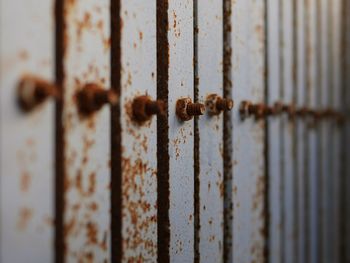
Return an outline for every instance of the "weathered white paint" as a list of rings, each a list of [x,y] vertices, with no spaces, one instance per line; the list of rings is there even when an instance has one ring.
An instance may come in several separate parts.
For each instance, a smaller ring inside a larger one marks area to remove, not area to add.
[[[193,99],[193,86],[194,82],[193,61],[193,1],[187,0],[183,1],[169,1],[168,17],[169,25],[168,37],[169,45],[169,99],[168,103],[169,109],[169,162],[170,208],[169,212],[170,228],[170,262],[192,262],[194,255],[194,198],[193,194],[194,188],[193,135],[194,137],[193,120],[186,122],[179,121],[175,113],[176,101],[180,98],[189,97]]]
[[[154,99],[156,98],[156,82],[157,78],[156,59],[156,1],[123,0],[121,4],[121,18],[123,22],[121,42],[122,80],[121,98],[122,134],[122,210],[123,262],[156,262],[157,256],[157,162],[157,132],[156,117],[142,124],[136,123],[132,118],[132,103],[134,98],[141,95],[148,95]]]
[[[264,262],[265,237],[264,233],[265,223],[265,213],[264,209],[265,197],[265,162],[264,158],[265,124],[264,120],[257,120],[250,118],[242,120],[237,106],[232,113],[233,133],[233,184],[232,188],[233,194],[233,226],[232,230],[233,244],[233,262]],[[250,100],[254,103],[263,103],[265,91],[265,0],[238,0],[233,2],[232,11],[232,67],[233,99],[239,103],[243,100]]]
[[[0,7],[0,99],[0,262],[7,263],[36,262],[53,262],[53,224],[54,202],[54,109],[52,101],[40,106],[32,112],[26,114],[20,111],[16,102],[17,83],[24,74],[32,74],[53,82],[54,31],[53,16],[53,1],[39,0],[0,0]]]
[[[268,168],[269,194],[268,198],[269,206],[269,262],[274,263],[279,263],[282,259],[282,247],[283,243],[282,238],[282,202],[282,190],[281,185],[283,177],[281,173],[282,169],[281,148],[281,123],[280,116],[273,116],[268,119],[268,157]],[[279,43],[280,39],[280,25],[280,18],[279,13],[281,6],[280,0],[267,0],[267,47],[268,71],[267,102],[271,107],[275,103],[281,101],[281,90],[280,83],[281,79],[280,60],[280,47]]]
[[[224,189],[223,180],[223,113],[216,116],[212,116],[208,114],[200,118],[198,122],[199,136],[199,153],[200,157],[199,166],[199,218],[200,222],[199,235],[199,246],[200,262],[222,262],[223,258],[223,211],[224,207],[223,194]],[[199,101],[204,102],[209,94],[216,94],[223,97],[223,77],[222,73],[223,61],[223,1],[210,0],[205,2],[198,0],[197,13],[198,36],[197,40],[198,50],[198,79]]]
[[[107,89],[110,85],[110,4],[108,0],[86,0],[84,1],[67,1],[65,6],[66,42],[66,51],[64,59],[64,96],[63,123],[65,131],[64,137],[65,149],[65,186],[64,199],[65,203],[64,220],[64,227],[65,231],[64,242],[66,247],[65,256],[66,262],[74,262],[91,260],[97,262],[108,262],[110,258],[110,109],[106,106],[92,116],[82,117],[78,112],[74,94],[87,83],[97,83]]]

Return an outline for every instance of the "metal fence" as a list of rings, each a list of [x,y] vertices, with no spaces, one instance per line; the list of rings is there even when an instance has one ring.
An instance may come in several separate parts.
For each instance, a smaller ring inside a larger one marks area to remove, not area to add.
[[[63,0],[0,0],[0,263],[89,262],[200,262],[204,263],[225,262],[350,262],[350,178],[350,0]]]

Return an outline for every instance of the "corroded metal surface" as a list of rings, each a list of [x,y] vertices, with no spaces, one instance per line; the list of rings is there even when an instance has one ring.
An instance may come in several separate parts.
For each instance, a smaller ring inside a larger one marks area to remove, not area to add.
[[[156,262],[157,256],[157,154],[156,149],[157,143],[156,115],[141,123],[136,121],[133,117],[133,100],[138,96],[148,95],[151,99],[156,99],[156,82],[157,78],[156,57],[156,0],[149,1],[125,0],[121,2],[121,18],[122,22],[121,41],[121,109],[122,167],[122,262]]]
[[[89,83],[93,83],[105,89],[110,87],[110,5],[108,0],[89,0],[85,1],[66,1],[64,10],[65,30],[65,43],[63,102],[64,148],[64,176],[64,257],[66,262],[110,262],[110,129],[110,109],[106,106],[88,116],[79,113],[76,98],[76,93]]]
[[[194,184],[193,131],[193,120],[185,122],[179,120],[175,113],[176,109],[176,101],[180,98],[188,97],[193,98],[193,22],[193,1],[186,0],[184,1],[169,1],[168,17],[169,21],[168,35],[169,47],[169,99],[168,104],[169,110],[168,114],[169,118],[169,184],[170,194],[169,199],[170,205],[169,209],[170,231],[170,262],[183,262],[192,261],[194,257],[194,198],[193,194]]]
[[[52,33],[54,27],[52,14],[55,1],[39,0],[0,0],[0,7],[0,110],[0,262],[53,262],[54,252],[53,247],[54,217],[54,106],[52,101],[44,102],[28,112],[23,112],[17,103],[17,84],[25,78],[33,79],[38,77],[48,84],[53,82],[54,37]]]
[[[249,118],[242,120],[237,106],[232,113],[233,133],[233,179],[232,183],[233,219],[232,235],[233,239],[233,262],[263,262],[266,238],[265,223],[266,218],[265,203],[265,163],[264,158],[265,144],[265,121],[261,119]],[[264,103],[265,84],[265,1],[238,0],[233,3],[232,10],[232,65],[233,97],[235,101],[249,100],[255,103]]]
[[[211,115],[207,105],[207,113],[198,119],[199,152],[199,173],[198,177],[199,187],[199,227],[197,231],[199,231],[199,262],[223,262],[223,215],[224,204],[223,159],[223,113],[211,111],[217,115]],[[197,83],[199,101],[205,101],[214,93],[223,96],[223,79],[222,74],[223,48],[222,44],[223,32],[223,2],[213,0],[204,2],[198,0],[196,13],[198,35],[197,36]]]

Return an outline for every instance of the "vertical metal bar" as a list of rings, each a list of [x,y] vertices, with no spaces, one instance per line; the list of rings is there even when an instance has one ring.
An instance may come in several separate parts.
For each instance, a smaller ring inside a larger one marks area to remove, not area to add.
[[[341,262],[340,257],[340,233],[341,220],[340,216],[341,190],[342,162],[341,164],[342,157],[341,148],[342,142],[341,138],[342,132],[342,128],[336,120],[332,120],[331,127],[333,135],[332,142],[333,146],[332,161],[333,162],[332,169],[330,176],[333,182],[332,185],[332,193],[333,193],[331,210],[329,212],[331,215],[331,242],[330,244],[332,249],[331,262]],[[332,22],[330,29],[331,33],[330,40],[332,43],[331,57],[332,63],[330,63],[332,69],[331,84],[328,89],[333,89],[333,93],[331,105],[333,108],[340,112],[343,110],[341,89],[342,85],[342,77],[341,58],[342,54],[341,49],[342,32],[343,28],[341,23],[342,21],[342,1],[338,0],[329,2],[329,5],[333,5],[331,17]]]
[[[319,192],[320,190],[321,197],[319,198],[320,214],[321,223],[320,224],[320,231],[321,231],[319,252],[321,252],[321,262],[330,262],[331,258],[330,253],[330,247],[329,243],[330,237],[330,216],[328,212],[330,209],[330,201],[332,197],[330,184],[332,183],[330,179],[331,171],[331,157],[329,153],[332,148],[330,141],[330,126],[328,121],[323,121],[320,123],[321,149],[320,153],[321,157],[321,168],[319,178],[321,186]],[[320,13],[318,37],[320,48],[319,59],[320,70],[319,68],[320,89],[319,108],[326,109],[330,106],[329,104],[331,95],[329,86],[330,82],[329,49],[329,8],[333,8],[328,4],[328,0],[323,0],[318,4],[320,5],[319,9]]]
[[[170,262],[170,232],[169,211],[170,203],[169,166],[170,162],[169,145],[169,111],[168,114],[164,116],[159,116],[157,122],[157,194],[158,192],[157,209],[158,235],[157,239],[158,249],[157,262],[164,263]],[[157,98],[169,102],[169,87],[168,83],[169,77],[169,43],[168,38],[169,18],[168,16],[169,0],[157,0],[156,20],[157,26]]]
[[[192,261],[194,258],[194,181],[193,154],[194,148],[193,131],[193,120],[185,122],[180,121],[176,115],[176,101],[180,98],[188,97],[193,98],[193,76],[193,1],[188,0],[184,1],[169,1],[168,17],[169,21],[168,37],[169,43],[169,98],[168,102],[169,110],[169,168],[170,206],[169,210],[170,230],[170,262],[179,262]]]
[[[232,184],[234,217],[232,230],[233,242],[233,262],[263,262],[265,251],[265,222],[266,218],[265,203],[265,144],[265,123],[263,119],[257,120],[253,117],[242,120],[237,107],[232,113],[233,133],[233,180]],[[235,101],[250,100],[254,103],[264,103],[265,85],[265,1],[238,0],[232,3],[232,65],[233,97]]]
[[[294,129],[294,120],[287,114],[282,115],[282,162],[283,205],[283,214],[284,248],[283,262],[295,262],[295,244],[296,224],[294,216],[295,212],[294,186],[295,182],[294,151],[295,143],[293,139]],[[295,53],[293,47],[294,32],[293,27],[293,21],[294,13],[293,2],[288,0],[282,0],[282,20],[281,24],[283,28],[281,38],[281,63],[284,63],[281,67],[282,81],[281,79],[282,99],[284,104],[290,105],[294,103],[294,88],[295,82],[293,76],[294,64],[294,57]]]
[[[118,104],[111,107],[111,126],[110,124],[111,132],[110,144],[111,156],[111,196],[110,194],[111,205],[111,262],[121,262],[123,257],[122,252],[123,243],[122,240],[122,195],[122,148],[121,109],[122,105]],[[110,60],[111,64],[110,70],[111,74],[111,89],[120,97],[122,88],[121,79],[122,70],[121,69],[121,38],[123,26],[123,22],[121,19],[121,1],[110,1],[110,10],[111,42]]]
[[[198,119],[199,145],[199,249],[199,256],[200,262],[222,262],[223,258],[223,218],[224,214],[223,209],[223,166],[223,113],[214,116],[207,112],[206,115]],[[204,102],[210,94],[216,94],[223,97],[223,80],[222,76],[223,56],[223,1],[199,1],[197,8],[197,24],[198,36],[197,40],[198,54],[197,52],[198,77],[195,81],[198,85],[199,101]]]
[[[344,173],[342,176],[342,199],[341,208],[342,212],[341,214],[342,220],[341,229],[341,260],[345,262],[350,262],[350,225],[349,221],[350,215],[350,195],[348,190],[350,186],[350,124],[349,120],[350,108],[350,48],[350,2],[347,0],[343,0],[342,3],[342,59],[342,89],[344,108],[343,110],[345,114],[346,118],[345,126],[343,132],[343,146],[342,150],[344,163],[343,165],[344,169]]]
[[[350,186],[350,124],[349,120],[350,108],[350,49],[349,51],[350,43],[350,17],[349,13],[350,7],[350,0],[343,0],[342,25],[343,25],[342,34],[342,50],[343,54],[342,65],[342,73],[343,71],[342,79],[343,81],[342,90],[344,97],[344,111],[346,115],[346,120],[344,134],[344,143],[343,150],[345,157],[342,159],[345,160],[345,172],[342,176],[342,197],[343,197],[341,209],[342,209],[342,217],[343,217],[341,238],[342,242],[342,257],[341,259],[345,262],[350,262],[350,225],[349,221],[350,215],[350,195],[348,190]]]
[[[344,61],[344,87],[346,95],[346,104],[347,106],[345,110],[347,119],[346,126],[346,135],[345,133],[347,139],[346,144],[346,161],[347,165],[346,169],[345,180],[346,190],[348,190],[350,186],[350,135],[350,124],[349,120],[350,110],[350,73],[349,75],[350,69],[350,16],[350,1],[345,1],[346,5],[344,8],[344,35],[345,58]],[[346,220],[344,237],[345,249],[345,258],[346,262],[350,262],[350,216],[350,195],[349,191],[346,191],[345,198],[345,216]]]
[[[281,171],[281,123],[280,118],[277,116],[269,118],[267,126],[268,128],[268,162],[269,198],[268,197],[269,206],[269,262],[274,263],[282,262],[282,235],[281,231],[282,224],[281,220],[282,206]],[[280,20],[279,13],[281,6],[280,0],[267,0],[267,47],[268,71],[267,100],[268,105],[272,105],[281,100],[280,93],[280,81],[281,77],[280,64],[280,47],[279,43],[280,35]]]
[[[107,105],[90,116],[83,116],[79,113],[75,98],[76,94],[86,83],[96,83],[105,88],[110,87],[110,3],[106,0],[88,0],[86,1],[65,1],[65,20],[66,30],[65,35],[64,80],[63,111],[64,139],[65,147],[64,154],[65,158],[64,205],[64,242],[65,246],[64,257],[66,262],[87,261],[109,261],[110,255],[110,146],[110,110]]]
[[[30,113],[22,113],[17,103],[17,85],[22,77],[32,75],[54,82],[54,27],[52,15],[55,1],[35,0],[0,0],[0,7],[0,113],[0,262],[52,262],[54,258],[54,233],[53,229],[54,215],[54,104],[49,102],[39,106]]]
[[[306,188],[308,192],[306,196],[307,212],[307,235],[306,254],[305,258],[306,262],[318,262],[318,258],[319,254],[317,249],[317,245],[319,237],[318,226],[318,211],[317,202],[319,191],[318,187],[319,171],[319,157],[318,148],[319,150],[317,128],[314,121],[307,121],[308,137],[308,147],[307,152],[308,164],[307,183]],[[306,78],[307,98],[307,106],[312,109],[316,109],[317,105],[318,83],[317,71],[318,67],[317,50],[318,47],[317,42],[317,21],[318,17],[317,10],[317,0],[305,0],[306,14],[306,62],[307,74]]]
[[[138,96],[146,95],[155,101],[156,97],[156,82],[157,78],[156,65],[156,1],[148,1],[126,0],[121,2],[121,18],[123,25],[121,36],[121,89],[120,100],[121,104],[122,156],[122,216],[123,262],[149,261],[155,263],[157,256],[157,176],[157,168],[156,149],[157,145],[156,116],[143,123],[136,122],[133,116],[133,100]]]
[[[306,187],[308,160],[306,154],[307,137],[306,126],[307,117],[303,116],[297,119],[296,124],[295,136],[296,146],[296,171],[295,176],[298,183],[295,184],[296,190],[294,193],[297,210],[296,225],[297,225],[296,252],[297,262],[306,262],[305,257],[307,247],[306,246],[306,223],[307,225],[306,216],[307,211],[305,206],[306,202],[306,197],[307,191]],[[305,107],[307,102],[306,99],[306,75],[307,69],[305,64],[306,58],[305,19],[305,9],[304,0],[298,0],[296,3],[296,23],[297,33],[295,43],[297,47],[295,56],[296,62],[295,66],[296,74],[295,85],[296,83],[296,107],[301,108]]]
[[[224,159],[224,237],[224,246],[223,250],[224,258],[224,262],[233,262],[233,248],[232,244],[233,238],[232,234],[233,224],[233,194],[232,190],[233,184],[232,185],[233,176],[232,178],[233,162],[233,145],[232,141],[233,139],[232,112],[224,112],[224,119],[223,129],[224,141],[223,149]],[[225,98],[232,98],[232,25],[232,5],[231,0],[223,0],[223,92]]]

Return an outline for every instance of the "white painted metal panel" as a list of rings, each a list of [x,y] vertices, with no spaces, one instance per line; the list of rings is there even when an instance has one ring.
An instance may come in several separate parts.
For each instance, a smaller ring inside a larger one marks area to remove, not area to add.
[[[0,170],[0,261],[4,263],[39,262],[53,262],[54,251],[53,246],[54,180],[54,108],[52,102],[46,103],[30,113],[21,112],[16,102],[17,84],[24,74],[29,74],[53,81],[54,30],[53,19],[53,1],[39,0],[0,0],[0,55],[1,59],[0,72]]]
[[[169,27],[168,35],[169,47],[169,100],[168,102],[169,110],[168,114],[169,118],[169,175],[170,195],[169,199],[170,203],[169,213],[170,227],[170,262],[191,262],[194,257],[194,198],[193,194],[194,186],[194,158],[193,121],[183,122],[178,119],[176,115],[176,101],[180,98],[189,97],[193,99],[193,86],[194,82],[193,61],[193,1],[186,0],[184,1],[169,1],[168,15]]]
[[[156,262],[157,256],[157,162],[157,133],[156,116],[144,123],[137,123],[132,118],[132,103],[134,98],[138,96],[147,95],[156,100],[156,82],[157,78],[156,59],[156,1],[123,0],[121,4],[122,33],[121,38],[121,66],[121,84],[122,149],[122,233],[123,245],[122,250],[123,262]]]
[[[268,139],[268,174],[269,186],[268,188],[269,194],[268,198],[269,206],[269,262],[274,263],[282,262],[282,248],[283,240],[281,239],[282,235],[282,202],[282,191],[281,187],[282,179],[281,173],[282,169],[281,148],[281,123],[280,116],[273,116],[268,119],[268,135],[267,133]],[[281,78],[280,61],[280,25],[280,18],[279,13],[281,5],[279,0],[269,0],[267,3],[267,53],[268,65],[267,96],[267,102],[271,107],[275,103],[281,101],[281,93],[280,82]]]
[[[222,262],[223,258],[223,202],[223,167],[223,114],[212,116],[207,113],[205,116],[199,118],[198,122],[199,142],[199,231],[199,256],[200,262]],[[197,37],[198,53],[197,61],[198,63],[198,77],[199,101],[204,102],[209,94],[216,94],[223,97],[223,78],[222,74],[223,58],[223,2],[211,0],[209,1],[198,1],[197,13],[198,39]]]
[[[308,208],[306,204],[306,195],[308,191],[306,188],[307,184],[307,173],[308,159],[306,158],[307,130],[306,131],[307,120],[306,116],[298,116],[296,122],[295,132],[296,148],[296,166],[295,179],[297,182],[293,185],[296,187],[294,192],[295,200],[295,206],[298,210],[295,210],[296,228],[296,261],[302,263],[307,262],[305,258],[306,250],[306,239],[307,227],[306,214]],[[304,0],[299,0],[294,2],[296,4],[295,9],[295,26],[296,30],[295,41],[294,40],[296,53],[295,56],[296,91],[296,106],[299,110],[306,106],[306,100],[307,96],[306,91],[306,76],[307,70],[306,65],[306,53],[305,22],[305,9]]]
[[[76,92],[88,83],[96,83],[105,88],[110,87],[110,4],[108,0],[86,0],[84,1],[66,1],[64,17],[66,28],[65,37],[64,78],[64,102],[63,115],[65,154],[64,230],[65,258],[66,262],[88,261],[101,262],[108,262],[110,257],[110,110],[107,106],[90,116],[84,117],[79,114],[75,99]]]
[[[294,186],[296,177],[294,163],[294,149],[295,145],[294,136],[294,121],[286,113],[282,117],[282,157],[283,211],[282,223],[283,227],[283,241],[284,245],[283,250],[283,262],[295,262],[295,246],[296,228],[294,214],[296,213],[295,206],[294,192],[295,186]],[[287,0],[283,0],[281,8],[282,25],[281,38],[281,72],[282,80],[281,78],[282,99],[283,103],[290,105],[294,103],[293,99],[295,83],[293,76],[294,62],[294,57],[295,55],[293,43],[294,37],[294,24],[293,22],[294,10],[292,1]]]
[[[306,196],[307,212],[307,228],[306,233],[307,237],[305,262],[319,262],[317,246],[319,237],[318,228],[318,188],[319,171],[318,154],[318,137],[317,130],[313,121],[309,120],[307,124],[308,126],[308,147],[307,152],[308,164],[307,183],[306,187],[308,192]],[[318,67],[317,52],[317,1],[315,0],[305,1],[306,21],[306,44],[307,48],[306,57],[306,66],[307,70],[306,74],[307,102],[307,106],[312,109],[316,109],[317,105],[317,95],[319,91],[317,72]]]
[[[265,124],[264,120],[256,120],[252,118],[248,118],[242,121],[237,106],[232,114],[233,132],[233,184],[232,188],[233,194],[233,226],[232,230],[233,244],[233,262],[264,262],[265,237],[265,163],[264,158]],[[254,103],[263,103],[265,91],[265,1],[245,0],[238,0],[233,2],[232,11],[232,67],[233,97],[234,101],[250,100]]]

